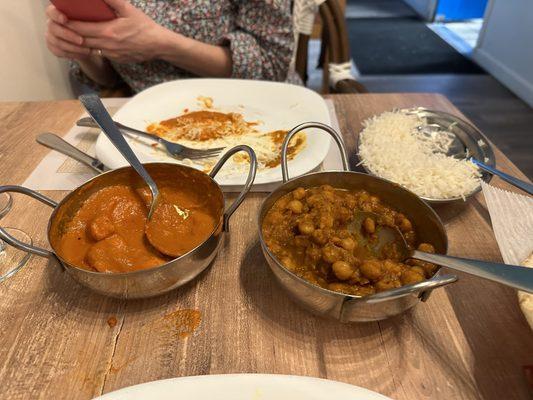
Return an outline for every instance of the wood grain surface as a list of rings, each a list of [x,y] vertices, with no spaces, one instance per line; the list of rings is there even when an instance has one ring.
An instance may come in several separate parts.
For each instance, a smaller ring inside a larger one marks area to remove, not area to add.
[[[54,262],[34,256],[22,271],[0,286],[0,399],[86,399],[130,385],[171,377],[207,374],[238,373],[272,373],[302,375],[332,379],[358,385],[398,399],[526,399],[531,397],[521,367],[533,363],[533,336],[518,308],[515,292],[500,285],[461,274],[459,283],[434,291],[429,301],[402,315],[379,323],[345,324],[313,316],[292,303],[276,283],[265,262],[258,243],[256,219],[264,194],[251,194],[232,218],[224,246],[211,268],[186,286],[157,298],[129,301],[111,299],[95,294],[73,282]],[[0,103],[0,184],[21,184],[48,151],[34,142],[35,136],[44,131],[65,134],[82,112],[76,101],[33,103]],[[501,261],[482,194],[466,203],[436,209],[445,222],[450,242],[450,254],[487,260]],[[419,105],[459,113],[443,96],[422,94],[367,94],[333,96],[342,132],[351,156],[351,165],[355,165],[354,144],[363,119],[391,108]],[[37,244],[47,247],[45,230],[50,210],[34,201],[15,194],[15,207],[2,221],[2,226],[17,226],[29,233]],[[525,178],[497,149],[497,166],[510,173]],[[57,201],[65,192],[46,192]],[[494,185],[510,188],[496,179]]]

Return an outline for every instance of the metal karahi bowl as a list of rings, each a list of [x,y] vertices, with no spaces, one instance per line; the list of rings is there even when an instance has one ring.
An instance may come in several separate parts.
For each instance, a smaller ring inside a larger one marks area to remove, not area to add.
[[[441,275],[439,270],[432,278],[418,283],[404,286],[364,297],[345,294],[329,290],[315,285],[298,276],[286,268],[269,249],[264,239],[262,230],[263,222],[267,213],[279,198],[299,187],[308,188],[326,184],[341,189],[363,189],[382,198],[385,202],[409,217],[415,227],[419,238],[434,245],[437,253],[446,254],[448,243],[446,232],[442,222],[433,209],[419,197],[405,188],[384,179],[367,174],[349,171],[346,151],[340,135],[328,126],[318,123],[306,123],[296,127],[288,133],[282,148],[282,161],[283,185],[269,195],[264,201],[261,208],[258,221],[260,242],[265,257],[277,280],[295,301],[317,315],[326,316],[345,322],[358,322],[382,320],[401,313],[414,306],[421,301],[426,301],[433,289],[449,284],[457,280],[456,275]],[[326,131],[334,138],[341,152],[344,167],[344,171],[332,171],[311,173],[289,180],[286,153],[290,138],[299,131],[310,128],[318,128]]]
[[[158,267],[123,273],[101,273],[80,268],[65,261],[55,250],[63,224],[79,207],[82,202],[99,189],[118,183],[142,185],[142,181],[132,167],[126,167],[110,171],[97,176],[86,182],[71,192],[59,203],[52,200],[35,191],[19,186],[0,186],[0,192],[18,192],[34,198],[54,208],[49,220],[47,235],[52,251],[23,243],[10,236],[4,229],[0,227],[0,238],[16,248],[40,256],[55,259],[74,280],[98,293],[112,297],[128,299],[153,297],[162,294],[185,284],[193,279],[206,269],[217,255],[224,233],[228,231],[228,224],[231,216],[243,201],[250,189],[255,178],[257,163],[255,154],[250,147],[242,145],[230,149],[215,166],[209,175],[190,167],[171,163],[156,163],[144,164],[145,168],[156,181],[164,180],[171,181],[189,182],[210,191],[220,210],[218,223],[209,237],[202,243],[187,253]],[[250,167],[247,180],[239,196],[228,208],[224,210],[224,196],[222,190],[214,179],[217,174],[231,156],[240,151],[246,152],[250,158]]]
[[[449,113],[419,107],[417,108],[404,109],[398,110],[403,113],[417,116],[426,119],[428,126],[437,126],[446,131],[452,133],[455,137],[447,155],[461,159],[465,158],[472,157],[483,162],[491,167],[496,167],[496,161],[495,156],[489,141],[476,127],[464,120],[456,116]],[[476,189],[469,193],[462,196],[446,198],[438,198],[419,196],[428,203],[435,205],[462,202],[475,195],[482,190],[480,184]],[[484,171],[480,171],[481,175],[480,180],[486,183],[489,183],[493,175]],[[371,171],[363,161],[360,166],[369,174],[379,176]],[[359,158],[360,136],[359,134],[356,145],[356,152]]]

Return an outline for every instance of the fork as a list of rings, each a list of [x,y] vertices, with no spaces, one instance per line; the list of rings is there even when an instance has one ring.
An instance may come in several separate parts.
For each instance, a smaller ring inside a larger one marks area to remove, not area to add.
[[[143,137],[159,143],[164,146],[168,154],[172,157],[180,160],[185,159],[189,159],[194,160],[214,157],[220,154],[225,147],[221,147],[208,149],[194,149],[177,143],[171,142],[155,135],[126,126],[118,122],[114,121],[115,124],[120,131],[127,134],[131,134]],[[76,121],[78,126],[94,128],[100,128],[91,117],[86,117]]]

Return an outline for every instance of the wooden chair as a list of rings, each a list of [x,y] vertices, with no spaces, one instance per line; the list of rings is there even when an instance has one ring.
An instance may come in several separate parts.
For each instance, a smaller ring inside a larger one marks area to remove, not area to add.
[[[349,43],[344,14],[337,0],[324,0],[316,7],[322,21],[322,30],[321,53],[317,65],[323,69],[323,77],[322,92],[327,93],[331,92],[338,93],[364,93],[368,90],[353,77],[345,72],[340,76],[344,79],[331,79],[339,76],[331,77],[331,71],[341,68],[347,70],[351,62]],[[304,83],[307,83],[308,51],[311,30],[309,26],[299,27],[295,20],[295,29],[300,30],[297,34],[297,47],[294,68]],[[294,0],[294,12],[309,12],[321,0]],[[295,19],[300,17],[295,14]]]

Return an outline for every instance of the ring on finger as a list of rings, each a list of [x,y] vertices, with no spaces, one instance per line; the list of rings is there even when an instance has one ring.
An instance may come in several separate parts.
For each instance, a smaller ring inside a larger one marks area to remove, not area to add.
[[[92,49],[96,54],[97,56],[102,57],[104,56],[103,53],[102,49]]]

